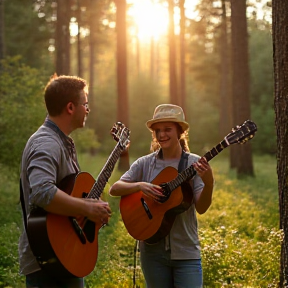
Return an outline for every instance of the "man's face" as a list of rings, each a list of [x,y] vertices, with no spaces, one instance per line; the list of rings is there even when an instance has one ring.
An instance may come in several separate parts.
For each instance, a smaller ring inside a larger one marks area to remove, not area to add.
[[[88,98],[87,94],[83,91],[81,91],[79,102],[79,103],[75,105],[75,111],[73,119],[74,129],[75,131],[75,129],[84,127],[89,113],[90,111],[88,103]]]

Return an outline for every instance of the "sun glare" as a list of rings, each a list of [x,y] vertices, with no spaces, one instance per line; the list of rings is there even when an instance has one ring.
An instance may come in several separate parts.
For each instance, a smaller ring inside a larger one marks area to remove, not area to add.
[[[127,12],[128,16],[132,20],[135,25],[130,31],[130,34],[138,37],[142,42],[149,41],[152,37],[157,41],[162,35],[167,35],[169,22],[169,17],[168,6],[167,2],[159,3],[161,1],[153,0],[131,0],[127,1],[130,6]],[[195,12],[195,7],[199,0],[190,0],[185,2],[185,14],[188,19],[196,19],[199,13]],[[179,7],[175,7],[174,10],[175,34],[179,34],[179,30],[180,12]]]
[[[141,40],[148,40],[152,37],[157,40],[161,35],[163,35],[167,33],[169,19],[168,21],[168,12],[167,7],[163,6],[162,4],[156,3],[150,0],[142,0],[140,1],[133,1],[127,13],[132,19],[135,24],[135,28],[130,32],[137,35]]]

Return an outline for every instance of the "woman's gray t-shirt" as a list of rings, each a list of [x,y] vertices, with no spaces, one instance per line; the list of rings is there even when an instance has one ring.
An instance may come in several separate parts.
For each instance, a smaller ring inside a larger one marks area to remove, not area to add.
[[[196,212],[194,203],[192,202],[191,206],[187,210],[182,213],[177,215],[169,234],[165,239],[165,244],[166,250],[171,249],[171,259],[175,260],[186,259],[200,259],[200,245],[198,236]],[[178,170],[179,159],[167,160],[159,159],[157,151],[139,158],[132,164],[130,168],[120,179],[129,182],[140,182],[138,181],[152,182],[163,169],[170,166]],[[193,192],[193,197],[202,191],[204,184],[201,178],[196,174],[190,182]],[[192,163],[196,162],[201,158],[198,155],[189,153],[188,162],[188,166],[192,166]]]

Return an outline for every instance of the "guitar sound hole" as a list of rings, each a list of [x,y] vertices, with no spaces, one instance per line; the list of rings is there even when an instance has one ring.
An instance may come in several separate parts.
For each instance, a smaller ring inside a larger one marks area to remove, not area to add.
[[[95,223],[93,221],[87,220],[83,229],[84,235],[85,233],[86,238],[90,243],[94,242],[95,238]]]
[[[95,238],[95,224],[94,222],[87,219],[85,224],[83,228],[83,231],[86,237],[87,241],[91,243],[94,242]],[[82,194],[82,198],[87,198],[88,194],[89,193],[83,192]]]
[[[163,195],[159,201],[159,202],[163,203],[168,200],[171,194],[171,191],[169,185],[167,183],[163,183],[159,185],[161,186],[163,193],[162,191]]]

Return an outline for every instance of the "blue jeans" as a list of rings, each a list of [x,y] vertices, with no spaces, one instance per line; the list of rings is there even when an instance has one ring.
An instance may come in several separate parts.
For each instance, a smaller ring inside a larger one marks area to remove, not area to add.
[[[165,252],[164,243],[162,242],[152,245],[148,245],[142,242],[140,245],[140,258],[142,270],[145,278],[147,288],[201,288],[203,284],[203,280],[201,259],[177,260],[171,260],[170,254],[170,250],[166,251]]]
[[[26,275],[26,287],[29,288],[84,288],[84,279],[82,278],[64,278],[58,279],[49,275],[45,274],[42,270],[39,270],[39,271]]]

